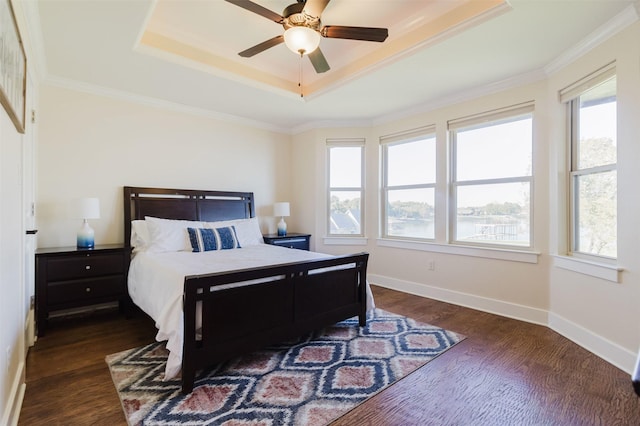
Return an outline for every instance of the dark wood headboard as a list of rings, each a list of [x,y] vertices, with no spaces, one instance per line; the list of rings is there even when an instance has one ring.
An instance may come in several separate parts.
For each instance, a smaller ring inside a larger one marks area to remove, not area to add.
[[[125,231],[124,240],[125,247],[130,247],[131,227],[131,220],[141,220],[148,216],[170,219],[205,221],[209,222],[223,220],[250,218],[255,216],[255,206],[253,192],[238,192],[220,191],[133,187],[124,186],[124,227]]]

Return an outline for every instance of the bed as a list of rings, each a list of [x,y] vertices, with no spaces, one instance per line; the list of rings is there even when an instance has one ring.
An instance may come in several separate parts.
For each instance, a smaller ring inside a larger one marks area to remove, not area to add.
[[[169,378],[181,372],[182,393],[190,393],[193,389],[197,371],[212,365],[274,343],[291,339],[351,317],[358,317],[360,326],[366,325],[367,308],[373,309],[373,302],[366,278],[368,253],[334,256],[263,244],[256,217],[253,193],[239,192],[132,187],[124,187],[124,241],[131,254],[127,269],[130,300],[152,317],[158,328],[157,341],[166,340],[170,353],[164,378]],[[211,229],[215,229],[214,244],[226,244],[230,238],[239,250],[204,250]]]

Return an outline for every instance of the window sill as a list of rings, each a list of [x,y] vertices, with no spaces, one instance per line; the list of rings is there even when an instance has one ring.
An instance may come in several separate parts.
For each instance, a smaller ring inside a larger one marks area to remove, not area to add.
[[[343,237],[323,237],[323,245],[353,245],[362,246],[367,245],[368,239],[365,237],[360,236],[352,237],[345,236]]]
[[[441,253],[501,260],[529,263],[538,263],[539,252],[503,249],[498,249],[487,247],[476,247],[448,244],[444,244],[386,239],[377,239],[377,245],[383,247],[389,247],[407,249]]]
[[[555,255],[551,255],[554,259],[554,266],[564,269],[599,278],[617,283],[620,283],[620,272],[624,270],[616,265],[615,265],[590,261],[569,256]]]

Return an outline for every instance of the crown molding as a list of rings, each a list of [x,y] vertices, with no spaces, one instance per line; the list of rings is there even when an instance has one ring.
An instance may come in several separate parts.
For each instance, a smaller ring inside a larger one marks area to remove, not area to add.
[[[412,108],[403,110],[393,114],[388,114],[379,117],[373,120],[373,125],[381,125],[438,109],[473,100],[485,96],[534,83],[543,80],[547,77],[543,70],[539,69],[502,80],[493,83],[462,91],[422,104]]]
[[[608,21],[586,37],[580,42],[560,55],[544,67],[544,70],[547,75],[551,75],[562,69],[590,51],[602,43],[620,32],[630,25],[639,20],[640,2],[636,3],[627,7],[621,12]]]
[[[638,21],[640,14],[640,0],[638,0],[610,20],[573,47],[562,54],[541,69],[536,70],[493,83],[440,98],[413,108],[400,111],[394,114],[389,114],[373,119],[373,125],[380,125],[437,109],[472,100],[484,96],[543,80],[571,63],[581,56],[587,53],[603,42],[620,32],[628,26]]]

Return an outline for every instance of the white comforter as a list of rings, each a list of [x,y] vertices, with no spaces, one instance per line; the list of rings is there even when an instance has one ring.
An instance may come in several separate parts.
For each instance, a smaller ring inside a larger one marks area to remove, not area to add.
[[[165,381],[175,377],[181,370],[183,342],[183,318],[182,301],[184,277],[188,275],[194,275],[227,271],[239,269],[332,257],[330,255],[300,250],[296,250],[263,244],[232,250],[210,251],[201,253],[181,252],[152,253],[143,251],[136,254],[131,262],[128,279],[128,287],[131,298],[141,309],[154,319],[158,331],[156,341],[167,341],[167,348],[170,352],[165,371]],[[373,297],[367,282],[367,310],[374,309]]]

